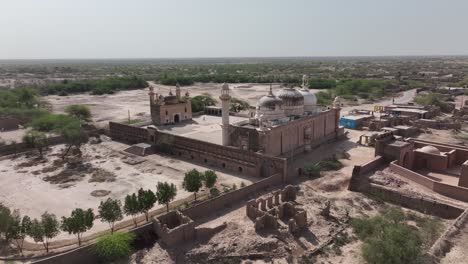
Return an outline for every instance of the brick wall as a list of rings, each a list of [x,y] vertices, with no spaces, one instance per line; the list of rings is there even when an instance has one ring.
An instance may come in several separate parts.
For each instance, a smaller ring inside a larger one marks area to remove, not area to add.
[[[242,188],[232,191],[211,199],[200,203],[184,210],[181,212],[185,215],[196,221],[202,218],[210,215],[227,207],[229,207],[236,203],[245,199],[249,199],[250,196],[254,196],[256,193],[260,192],[277,185],[281,184],[282,180],[280,174],[276,174],[269,177]]]

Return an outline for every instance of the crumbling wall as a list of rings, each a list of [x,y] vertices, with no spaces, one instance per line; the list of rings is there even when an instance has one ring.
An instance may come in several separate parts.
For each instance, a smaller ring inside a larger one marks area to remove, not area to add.
[[[457,186],[449,185],[441,182],[435,181],[423,175],[413,171],[409,170],[398,165],[394,161],[390,165],[390,169],[394,172],[401,176],[426,187],[437,193],[462,201],[468,202],[468,188]]]
[[[445,231],[437,240],[433,245],[428,252],[428,255],[432,257],[435,262],[438,263],[442,257],[446,255],[450,250],[453,244],[453,240],[459,233],[463,231],[468,221],[468,209],[461,214],[456,219]]]
[[[411,209],[416,210],[423,213],[428,214],[434,215],[446,219],[453,219],[459,216],[464,210],[464,208],[458,207],[451,204],[445,203],[439,200],[427,198],[423,195],[416,194],[412,195],[393,189],[380,185],[371,183],[366,191],[366,192],[377,196],[383,198],[383,200],[389,202]]]
[[[251,196],[257,193],[280,184],[282,183],[281,175],[276,174],[267,178],[254,183],[250,185],[244,187],[221,195],[195,205],[182,211],[186,215],[192,219],[196,221],[211,214],[215,212],[231,206],[237,202],[247,199]]]
[[[173,246],[178,244],[187,242],[192,241],[195,237],[195,224],[193,220],[178,211],[173,211],[166,214],[153,219],[153,223],[154,229],[156,233],[159,237],[161,242],[169,246]]]
[[[361,165],[358,165],[354,166],[352,173],[352,178],[351,176],[350,182],[348,186],[348,190],[353,191],[359,191],[364,188],[365,190],[367,183],[368,185],[367,177],[364,177],[365,174],[375,171],[376,169],[385,164],[386,164],[386,160],[381,156],[376,156],[376,157],[368,162]]]

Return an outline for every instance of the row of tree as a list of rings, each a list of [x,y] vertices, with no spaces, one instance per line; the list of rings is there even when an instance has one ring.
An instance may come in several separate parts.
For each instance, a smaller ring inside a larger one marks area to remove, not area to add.
[[[70,217],[62,217],[60,222],[55,215],[47,212],[43,212],[40,219],[32,219],[28,216],[21,217],[17,210],[11,212],[10,209],[0,204],[0,239],[2,235],[7,242],[13,241],[20,253],[22,252],[25,238],[29,236],[37,243],[42,243],[46,251],[49,252],[50,240],[57,236],[61,230],[77,237],[79,246],[82,242],[82,237],[84,233],[92,228],[96,217],[92,209],[86,209],[77,208],[72,211]],[[110,198],[101,202],[98,208],[98,217],[104,222],[108,222],[112,234],[114,232],[116,222],[122,220],[124,215],[131,216],[135,226],[137,226],[137,216],[142,213],[148,223],[149,219],[149,212],[157,201],[161,205],[165,205],[167,211],[169,211],[169,203],[174,200],[177,194],[177,187],[172,183],[162,182],[158,182],[156,186],[156,191],[140,189],[135,193],[126,195],[123,206],[120,200]],[[203,173],[193,169],[185,174],[183,184],[183,188],[189,192],[193,192],[196,200],[196,195],[203,186],[212,190],[217,180],[217,176],[215,172],[211,170],[206,171]]]

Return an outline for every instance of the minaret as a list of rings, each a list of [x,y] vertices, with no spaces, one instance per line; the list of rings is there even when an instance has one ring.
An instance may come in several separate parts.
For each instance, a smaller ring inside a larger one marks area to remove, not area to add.
[[[181,95],[180,86],[178,82],[176,85],[176,96],[178,101],[180,102],[181,98]]]
[[[229,115],[230,101],[231,97],[229,94],[229,88],[228,84],[224,83],[221,90],[220,100],[222,101],[222,145],[225,146],[229,146],[230,144],[229,131]]]
[[[155,100],[155,95],[154,90],[152,86],[150,86],[149,89],[149,94],[148,92],[150,99],[150,105],[152,106],[154,104]]]

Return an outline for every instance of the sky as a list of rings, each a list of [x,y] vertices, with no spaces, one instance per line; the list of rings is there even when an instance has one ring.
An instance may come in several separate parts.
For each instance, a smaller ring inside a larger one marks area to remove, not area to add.
[[[326,56],[387,56],[410,55],[468,55],[468,0],[223,0],[23,0],[0,0],[0,59],[135,58],[251,57]]]

